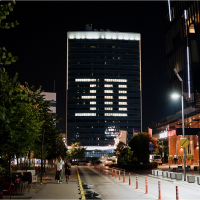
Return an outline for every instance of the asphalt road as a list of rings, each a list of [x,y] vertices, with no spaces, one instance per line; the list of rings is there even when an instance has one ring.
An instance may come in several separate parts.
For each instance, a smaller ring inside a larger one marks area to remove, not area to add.
[[[121,173],[120,181],[118,174],[116,179],[115,177],[115,173],[113,177],[110,169],[104,168],[103,172],[93,168],[94,167],[79,166],[79,171],[81,178],[82,183],[92,184],[91,190],[100,195],[92,197],[86,193],[86,197],[94,199],[158,199],[158,181],[161,181],[161,200],[169,200],[176,199],[176,186],[178,186],[179,194],[179,200],[190,199],[200,199],[200,185],[197,185],[197,183],[189,183],[182,181],[174,181],[167,179],[160,179],[156,177],[149,176],[148,174],[138,174],[138,179],[139,187],[140,188],[136,189],[136,174],[131,172],[131,185],[129,185],[129,174],[127,171],[125,178],[125,183],[123,183],[123,173]],[[145,194],[146,190],[145,189],[145,177],[149,178],[148,179],[148,194]]]

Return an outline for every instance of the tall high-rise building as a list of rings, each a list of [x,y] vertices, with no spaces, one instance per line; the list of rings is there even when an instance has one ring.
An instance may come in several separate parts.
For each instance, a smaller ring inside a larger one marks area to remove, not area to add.
[[[200,36],[199,38],[200,30],[200,3],[197,1],[171,1],[169,0],[166,4],[165,32],[166,48],[166,54],[167,62],[171,83],[172,89],[181,93],[181,83],[178,79],[174,72],[175,68],[183,80],[184,88],[183,90],[184,94],[184,100],[185,108],[190,107],[200,108],[200,83],[199,79],[200,69],[200,59],[199,61],[200,53]]]
[[[141,112],[142,107],[141,84],[141,37],[139,33],[128,33],[106,31],[102,30],[98,31],[96,30],[92,31],[92,27],[87,24],[85,31],[79,32],[67,32],[67,75],[66,92],[67,98],[66,113],[66,124],[67,144],[70,145],[75,142],[81,142],[83,146],[103,146],[114,145],[114,139],[118,134],[120,129],[128,132],[127,141],[133,136],[133,129],[141,130],[142,117]]]

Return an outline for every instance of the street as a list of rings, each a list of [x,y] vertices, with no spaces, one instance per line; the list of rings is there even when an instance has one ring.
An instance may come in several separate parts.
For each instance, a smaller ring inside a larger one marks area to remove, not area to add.
[[[129,175],[126,171],[125,179],[125,183],[123,183],[123,173],[121,173],[120,179],[117,172],[117,178],[115,178],[115,173],[112,178],[112,171],[108,167],[104,167],[102,172],[97,169],[95,169],[92,167],[80,166],[78,167],[82,183],[92,184],[91,188],[94,192],[99,194],[98,198],[101,199],[158,199],[158,181],[161,181],[161,199],[163,200],[172,199],[176,199],[176,186],[178,186],[179,199],[200,199],[200,185],[197,185],[197,183],[189,183],[181,181],[173,181],[170,179],[154,177],[150,175],[146,174],[141,174],[143,175],[138,174],[138,183],[139,187],[136,190],[136,174],[131,172],[131,185],[129,185]],[[145,177],[149,178],[148,179],[148,194],[145,194]]]

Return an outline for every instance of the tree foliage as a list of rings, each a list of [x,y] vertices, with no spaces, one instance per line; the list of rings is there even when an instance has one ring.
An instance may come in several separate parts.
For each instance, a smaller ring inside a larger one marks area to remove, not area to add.
[[[127,163],[130,162],[130,158],[132,154],[131,150],[130,149],[127,145],[124,145],[126,144],[122,142],[118,142],[120,143],[118,144],[116,149],[114,151],[114,155],[117,156],[118,162],[118,163],[125,162]]]
[[[149,162],[149,153],[150,155],[149,146],[149,142],[152,142],[154,146],[154,148],[157,148],[157,146],[156,142],[148,133],[145,132],[139,133],[130,139],[129,145],[131,149],[133,152],[133,158],[137,158],[138,162],[147,163]]]
[[[85,156],[85,150],[87,149],[80,147],[82,146],[80,142],[75,142],[77,143],[73,143],[71,144],[72,148],[67,151],[67,158],[77,159],[78,158],[84,158]]]
[[[0,5],[0,28],[4,29],[8,29],[13,28],[19,24],[17,21],[11,22],[4,22],[5,19],[6,21],[6,16],[10,14],[9,13],[13,11],[14,5],[17,3],[14,1],[10,2],[9,2],[6,4]],[[5,47],[0,47],[0,68],[2,68],[3,65],[8,65],[17,61],[18,59],[18,57],[16,56],[12,56],[12,55],[9,51],[8,53]],[[3,69],[0,69],[1,70]]]
[[[11,156],[16,155],[20,156],[25,152],[33,148],[34,141],[38,140],[39,136],[39,129],[41,128],[42,124],[39,118],[40,113],[39,112],[39,108],[35,104],[35,100],[29,97],[29,91],[17,82],[17,73],[13,79],[10,79],[5,71],[1,70],[0,73],[0,139],[1,137],[0,144],[0,155],[7,155]]]

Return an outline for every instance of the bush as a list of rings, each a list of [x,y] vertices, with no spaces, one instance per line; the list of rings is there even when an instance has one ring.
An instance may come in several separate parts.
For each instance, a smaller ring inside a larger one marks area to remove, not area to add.
[[[3,176],[3,178],[6,174],[6,169],[3,167],[2,166],[0,163],[0,176]]]
[[[169,155],[168,158],[170,160],[174,159],[173,158],[173,155]]]

